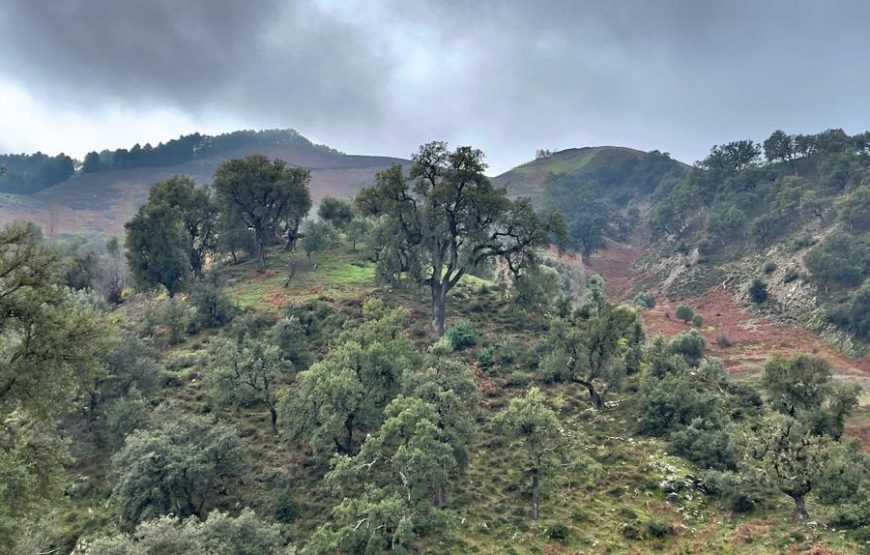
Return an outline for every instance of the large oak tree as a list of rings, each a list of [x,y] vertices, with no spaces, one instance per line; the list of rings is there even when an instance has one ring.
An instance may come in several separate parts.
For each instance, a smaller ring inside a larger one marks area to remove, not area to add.
[[[503,189],[495,189],[484,174],[485,166],[483,152],[468,146],[461,146],[450,152],[445,142],[433,142],[422,146],[413,157],[409,175],[405,175],[401,166],[395,166],[377,175],[377,184],[360,192],[356,202],[364,213],[378,218],[376,257],[380,277],[391,279],[405,276],[430,288],[434,330],[440,336],[445,332],[447,295],[464,275],[493,259],[502,259],[515,277],[537,263],[535,251],[548,245],[553,232],[561,229],[561,221],[553,214],[548,220],[540,219],[527,199],[510,200]]]

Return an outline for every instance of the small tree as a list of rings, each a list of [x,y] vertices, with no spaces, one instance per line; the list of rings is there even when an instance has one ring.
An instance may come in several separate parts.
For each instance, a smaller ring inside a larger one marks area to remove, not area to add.
[[[555,413],[548,407],[539,389],[533,387],[523,399],[512,399],[508,407],[496,415],[492,424],[512,439],[521,441],[524,452],[524,472],[529,475],[532,501],[532,518],[536,520],[540,517],[540,506],[541,496],[548,483],[560,466],[560,451],[563,441],[560,425]]]
[[[265,404],[270,411],[270,422],[273,433],[277,434],[277,411],[276,382],[281,376],[292,370],[292,365],[283,361],[278,347],[254,340],[245,340],[239,343],[227,340],[215,347],[215,355],[213,359],[213,366],[208,376],[216,397],[220,403],[238,406],[252,400]]]
[[[705,346],[705,341],[701,335],[694,330],[682,333],[673,338],[669,344],[669,349],[671,353],[683,356],[688,364],[693,366],[697,365],[701,360],[704,354]]]
[[[325,197],[320,203],[318,214],[321,220],[329,223],[339,230],[345,231],[347,227],[354,217],[354,213],[353,204],[349,201],[332,197]]]
[[[352,245],[352,250],[356,251],[358,243],[368,241],[372,228],[371,224],[368,219],[361,217],[354,217],[349,223],[344,230],[345,234]]]
[[[159,285],[164,286],[172,298],[186,285],[191,274],[191,268],[188,247],[188,239],[178,209],[159,204],[149,203],[139,209],[134,218],[125,224],[127,257],[131,271],[138,285],[147,288]]]
[[[676,310],[676,314],[677,318],[687,323],[691,321],[694,316],[693,310],[689,307],[685,305],[679,305]]]
[[[305,229],[302,238],[302,246],[309,260],[311,259],[312,254],[326,251],[335,246],[338,241],[338,236],[333,226],[326,222],[311,222]]]
[[[752,282],[748,290],[750,298],[755,304],[760,304],[766,301],[768,297],[767,286],[761,279],[755,278]]]
[[[563,377],[586,388],[593,406],[597,410],[604,410],[606,394],[619,388],[626,371],[625,358],[635,343],[643,343],[643,336],[634,333],[640,325],[634,312],[624,307],[605,305],[598,315],[592,316],[577,314],[566,320],[556,322],[548,339],[548,348],[552,352],[544,361],[544,368],[548,375],[554,378]]]

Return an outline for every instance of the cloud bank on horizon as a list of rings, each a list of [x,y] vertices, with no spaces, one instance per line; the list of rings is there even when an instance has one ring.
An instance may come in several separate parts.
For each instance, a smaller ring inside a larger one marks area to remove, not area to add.
[[[66,152],[80,156],[89,150],[160,141],[193,131],[218,132],[240,128],[293,127],[312,139],[349,152],[407,156],[419,144],[434,139],[477,146],[485,150],[495,173],[532,158],[535,149],[612,144],[667,151],[688,163],[704,156],[712,144],[743,138],[763,139],[776,127],[791,132],[815,132],[835,126],[854,132],[870,127],[870,105],[867,101],[870,3],[847,0],[832,3],[803,0],[619,2],[555,1],[538,2],[385,0],[374,2],[334,0],[238,2],[234,0],[68,0],[61,3],[26,0],[0,0],[0,150]]]

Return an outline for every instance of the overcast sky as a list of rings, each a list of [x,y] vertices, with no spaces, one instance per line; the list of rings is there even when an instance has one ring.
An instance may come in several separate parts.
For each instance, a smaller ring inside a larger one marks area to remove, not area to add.
[[[688,163],[703,157],[712,144],[743,138],[764,139],[775,127],[791,132],[815,132],[838,126],[850,132],[870,129],[870,2],[837,0],[538,1],[381,1],[322,0],[307,2],[265,0],[0,0],[0,151],[62,151],[80,157],[87,151],[165,140],[195,131],[215,133],[242,128],[295,128],[308,137],[350,153],[408,156],[419,144],[436,139],[477,146],[486,152],[494,174],[532,158],[535,148],[562,148],[609,144],[667,151]]]

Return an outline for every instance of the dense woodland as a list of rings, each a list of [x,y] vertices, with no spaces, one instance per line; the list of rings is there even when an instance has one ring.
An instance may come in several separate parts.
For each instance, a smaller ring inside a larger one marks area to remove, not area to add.
[[[868,163],[866,138],[833,131],[814,136],[773,135],[762,147],[747,141],[714,147],[710,156],[690,170],[657,151],[627,166],[549,177],[540,199],[512,198],[490,183],[481,151],[434,142],[420,147],[408,168],[392,167],[354,199],[327,198],[313,210],[307,170],[256,154],[222,164],[208,187],[180,175],[156,184],[120,240],[45,242],[35,226],[13,222],[0,231],[0,551],[11,553],[362,553],[759,552],[861,553],[870,535],[870,458],[843,428],[858,404],[859,388],[834,380],[827,362],[811,353],[767,359],[757,379],[732,379],[721,361],[708,355],[690,310],[678,311],[686,330],[673,338],[647,337],[642,315],[656,300],[645,292],[630,306],[607,299],[600,278],[572,273],[554,251],[569,247],[590,256],[609,239],[625,237],[650,213],[653,237],[679,250],[681,238],[702,232],[706,256],[730,257],[753,242],[776,241],[790,226],[815,217],[834,230],[805,254],[808,277],[841,301],[848,329],[860,336],[866,291],[860,202]]]

